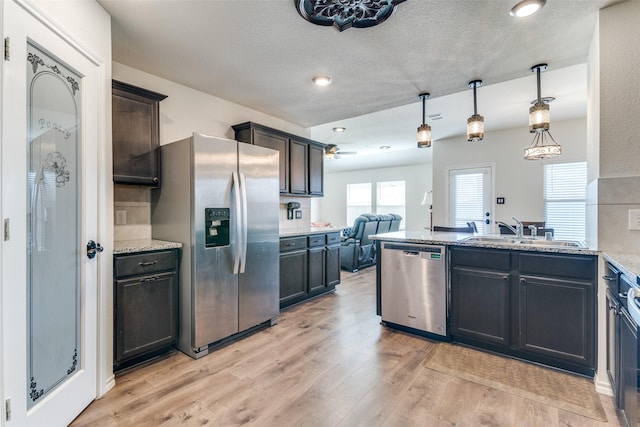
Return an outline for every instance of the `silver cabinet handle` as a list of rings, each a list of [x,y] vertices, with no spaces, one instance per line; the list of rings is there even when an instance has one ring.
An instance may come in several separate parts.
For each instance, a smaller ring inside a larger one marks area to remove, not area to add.
[[[152,265],[157,264],[158,261],[154,261],[156,260],[152,261],[144,262],[139,262],[138,265],[143,267],[147,266],[151,266]]]

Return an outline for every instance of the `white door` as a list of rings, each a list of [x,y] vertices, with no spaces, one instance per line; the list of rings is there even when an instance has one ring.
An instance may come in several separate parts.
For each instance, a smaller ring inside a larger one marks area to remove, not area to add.
[[[492,176],[492,167],[476,167],[478,168],[455,169],[449,170],[449,226],[464,227],[469,222],[474,222],[479,232],[484,233],[490,233],[492,229],[492,195],[493,191]]]
[[[87,257],[87,243],[97,237],[97,103],[99,67],[71,41],[22,1],[6,0],[2,2],[4,38],[10,41],[9,59],[3,62],[2,89],[2,215],[10,221],[10,237],[2,242],[2,294],[3,384],[4,398],[10,401],[10,412],[6,426],[51,426],[66,425],[96,397],[97,297],[97,262]]]

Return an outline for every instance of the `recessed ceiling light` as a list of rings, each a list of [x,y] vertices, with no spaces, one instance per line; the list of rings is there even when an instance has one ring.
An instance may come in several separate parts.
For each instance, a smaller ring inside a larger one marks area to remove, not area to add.
[[[392,147],[391,146],[385,145],[381,146],[378,148],[381,150],[388,150]]]
[[[334,127],[333,130],[335,132],[345,132],[346,130],[346,128],[344,127]]]
[[[326,86],[330,84],[332,80],[330,77],[326,76],[317,76],[312,79],[312,80],[315,85],[320,86]]]
[[[522,0],[513,7],[510,12],[510,16],[520,17],[524,17],[529,16],[541,9],[545,4],[547,0]]]

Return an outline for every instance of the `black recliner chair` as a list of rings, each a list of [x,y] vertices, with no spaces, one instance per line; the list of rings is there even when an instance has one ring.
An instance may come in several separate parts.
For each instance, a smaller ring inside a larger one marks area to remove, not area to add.
[[[340,251],[341,263],[341,268],[348,271],[355,272],[362,268],[376,264],[376,251],[374,241],[368,236],[393,231],[394,219],[398,228],[402,217],[398,215],[388,214],[374,215],[376,214],[361,214],[355,221],[348,234],[342,238]]]

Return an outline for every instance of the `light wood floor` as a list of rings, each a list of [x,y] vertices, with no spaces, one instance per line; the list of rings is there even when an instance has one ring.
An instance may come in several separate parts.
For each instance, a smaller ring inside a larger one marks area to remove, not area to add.
[[[610,423],[602,423],[565,411],[425,368],[422,363],[434,346],[430,341],[390,330],[380,325],[380,318],[375,315],[375,269],[370,268],[357,274],[342,272],[342,283],[335,292],[282,312],[278,324],[218,350],[196,361],[178,352],[164,359],[117,377],[115,388],[93,403],[73,422],[72,426],[131,426],[218,425],[231,426],[249,424],[260,426],[597,426],[620,426],[611,397],[600,396]]]

